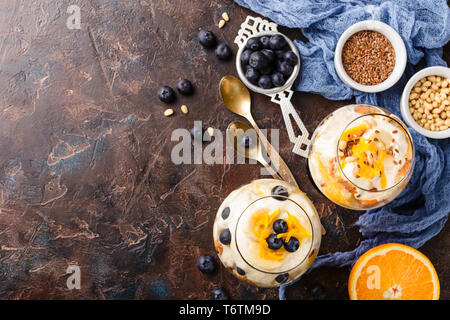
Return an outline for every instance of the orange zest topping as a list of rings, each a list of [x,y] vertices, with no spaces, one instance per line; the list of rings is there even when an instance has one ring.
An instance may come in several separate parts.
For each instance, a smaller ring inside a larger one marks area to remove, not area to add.
[[[273,261],[281,261],[288,252],[282,247],[277,250],[270,249],[266,240],[273,232],[273,223],[279,216],[281,210],[278,209],[270,213],[264,211],[257,214],[252,218],[252,230],[253,234],[257,239],[259,243],[259,254],[261,258]],[[278,234],[277,238],[283,238],[286,242],[294,235],[300,242],[302,238],[307,238],[311,239],[312,237],[308,230],[303,227],[296,218],[287,212],[286,213],[288,217],[287,220],[288,230],[286,233]]]

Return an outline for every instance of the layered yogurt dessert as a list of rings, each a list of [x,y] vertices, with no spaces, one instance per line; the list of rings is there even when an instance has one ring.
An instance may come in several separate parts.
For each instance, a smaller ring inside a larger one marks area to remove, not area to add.
[[[311,175],[318,188],[332,201],[344,207],[356,210],[364,210],[381,206],[393,200],[404,188],[411,177],[414,159],[414,146],[410,135],[407,129],[399,119],[384,109],[368,105],[350,105],[338,109],[323,120],[314,133],[308,163]]]
[[[258,179],[232,192],[223,202],[219,208],[214,223],[213,235],[215,247],[222,262],[236,277],[261,287],[272,287],[287,283],[297,278],[309,268],[317,255],[321,240],[321,226],[319,217],[313,205],[306,195],[299,189],[283,181],[272,179]]]

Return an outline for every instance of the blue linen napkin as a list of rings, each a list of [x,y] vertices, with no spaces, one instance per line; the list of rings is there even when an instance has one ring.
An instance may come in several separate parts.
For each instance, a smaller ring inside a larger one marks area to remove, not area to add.
[[[302,69],[294,85],[295,90],[316,93],[332,100],[345,100],[355,97],[356,102],[381,106],[400,116],[400,98],[405,84],[413,74],[424,67],[437,65],[446,66],[446,62],[442,58],[442,47],[450,40],[450,10],[445,0],[349,1],[324,0],[319,2],[312,0],[234,0],[239,4],[269,18],[277,24],[291,28],[302,28],[302,32],[309,42],[294,40],[302,60]],[[339,252],[322,255],[317,258],[310,270],[323,266],[352,266],[361,255],[372,247],[389,242],[401,243],[418,248],[441,231],[447,220],[450,209],[450,139],[438,140],[428,139],[409,128],[415,144],[416,152],[416,162],[413,175],[407,187],[394,201],[380,208],[368,211],[360,216],[356,224],[365,238],[356,249],[346,252]],[[379,20],[388,24],[400,34],[406,46],[408,63],[404,74],[397,84],[388,90],[377,94],[370,94],[351,89],[340,80],[334,68],[334,49],[341,34],[354,23],[369,19]],[[286,285],[280,287],[279,294],[280,299],[285,299]]]

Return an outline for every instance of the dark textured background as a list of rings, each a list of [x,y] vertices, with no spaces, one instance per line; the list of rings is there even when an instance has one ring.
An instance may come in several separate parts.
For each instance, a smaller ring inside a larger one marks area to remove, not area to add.
[[[240,24],[250,12],[229,1],[142,0],[138,1],[92,0],[74,1],[0,0],[0,248],[0,299],[209,299],[211,287],[223,285],[234,299],[277,299],[277,289],[259,289],[239,281],[222,268],[209,277],[197,271],[196,260],[200,254],[213,253],[212,226],[216,209],[230,191],[259,177],[259,165],[174,165],[170,160],[170,151],[176,143],[170,141],[170,133],[177,128],[192,128],[194,120],[202,120],[205,125],[224,130],[230,121],[240,119],[225,109],[218,95],[218,84],[221,77],[228,74],[236,75],[234,62],[219,62],[212,52],[203,50],[195,38],[199,30],[207,27],[236,51],[233,41]],[[320,253],[353,249],[361,241],[359,231],[352,225],[360,213],[342,209],[331,203],[315,189],[307,175],[306,160],[292,153],[279,108],[262,95],[253,94],[253,114],[261,128],[281,128],[281,154],[294,173],[301,187],[315,203],[327,232]],[[306,276],[286,293],[289,299],[312,299],[311,288],[320,283],[329,299],[347,299],[348,268],[321,268]],[[346,102],[334,102],[308,93],[294,93],[294,104],[311,133],[323,117]],[[441,298],[449,299],[449,226],[421,249],[434,263],[441,280]],[[165,84],[173,86],[182,76],[191,79],[197,91],[192,97],[181,97],[172,105],[176,114],[170,118],[162,116],[166,106],[156,98],[157,87]],[[81,8],[81,30],[66,29],[67,7],[77,3]],[[66,269],[70,263],[81,267],[81,290],[68,290]],[[228,12],[231,19],[222,30],[217,25],[223,11]],[[291,38],[302,38],[300,31],[281,29]],[[184,116],[179,109],[180,104],[187,104],[191,112]],[[449,62],[449,46],[444,51]]]

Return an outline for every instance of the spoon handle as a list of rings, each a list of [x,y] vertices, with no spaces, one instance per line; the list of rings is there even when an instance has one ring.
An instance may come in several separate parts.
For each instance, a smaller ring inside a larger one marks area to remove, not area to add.
[[[266,137],[259,128],[251,115],[248,115],[247,119],[255,130],[259,138],[261,143],[264,147],[268,153],[269,157],[277,170],[280,177],[285,181],[297,187],[299,187],[292,173],[287,165],[276,150],[272,146],[269,142]],[[270,165],[268,166],[272,169]]]

